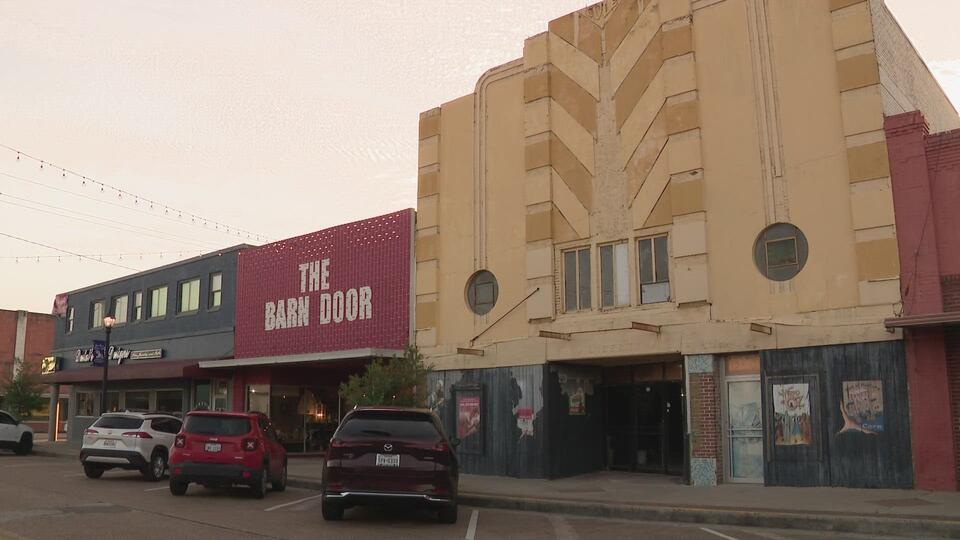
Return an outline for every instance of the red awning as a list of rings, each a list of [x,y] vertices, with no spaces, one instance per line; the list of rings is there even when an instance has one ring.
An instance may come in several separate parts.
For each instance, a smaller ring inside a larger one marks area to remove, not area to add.
[[[188,360],[186,361],[161,361],[119,365],[111,365],[108,371],[108,377],[110,381],[147,379],[166,379],[183,378],[186,371],[198,366],[198,360]],[[86,367],[76,368],[40,376],[40,382],[44,384],[93,382],[102,380],[103,372],[101,368],[90,366]]]
[[[940,313],[904,316],[885,319],[884,323],[887,329],[900,328],[931,327],[937,326],[960,325],[960,312],[947,312],[945,313]]]

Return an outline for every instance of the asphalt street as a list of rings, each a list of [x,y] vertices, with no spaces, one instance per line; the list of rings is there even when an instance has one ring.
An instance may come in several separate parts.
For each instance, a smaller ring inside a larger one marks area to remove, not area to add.
[[[321,516],[318,492],[291,488],[282,493],[269,493],[264,500],[255,500],[243,489],[207,489],[193,484],[184,498],[170,495],[166,480],[154,483],[144,481],[137,472],[109,471],[99,480],[86,479],[77,460],[35,456],[20,457],[0,452],[0,539],[16,540],[66,538],[86,539],[119,538],[138,540],[182,538],[228,538],[234,540],[251,538],[424,539],[605,539],[628,538],[714,540],[793,540],[821,538],[860,539],[869,537],[847,534],[830,536],[822,532],[742,528],[710,525],[657,523],[461,507],[456,525],[438,524],[433,512],[374,508],[349,509],[343,522],[324,522]]]

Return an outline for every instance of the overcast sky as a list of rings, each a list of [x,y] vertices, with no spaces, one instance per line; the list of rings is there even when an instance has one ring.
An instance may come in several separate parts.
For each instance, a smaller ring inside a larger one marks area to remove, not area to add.
[[[591,3],[577,0],[371,0],[360,2],[307,1],[91,2],[0,0],[0,143],[91,178],[173,207],[168,210],[128,195],[123,196],[74,175],[0,149],[0,232],[81,254],[128,254],[103,260],[142,270],[240,242],[261,243],[243,233],[225,233],[176,211],[185,211],[275,240],[415,205],[418,113],[470,92],[485,69],[521,56],[524,38],[544,31],[549,20]],[[86,260],[0,235],[0,308],[49,312],[55,294],[131,273],[128,269]],[[890,0],[886,1],[954,102],[960,104],[960,45],[955,26],[960,17],[958,0]]]

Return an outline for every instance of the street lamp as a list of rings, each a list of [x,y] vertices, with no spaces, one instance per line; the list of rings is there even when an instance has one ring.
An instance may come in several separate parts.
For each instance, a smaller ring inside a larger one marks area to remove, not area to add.
[[[101,397],[101,414],[107,413],[107,392],[108,370],[110,359],[110,335],[115,322],[114,318],[109,315],[103,318],[103,323],[106,335],[105,340],[105,354],[103,370]]]

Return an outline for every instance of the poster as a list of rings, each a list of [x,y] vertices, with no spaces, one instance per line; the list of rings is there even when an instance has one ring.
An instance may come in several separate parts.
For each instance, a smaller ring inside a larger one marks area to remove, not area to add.
[[[876,435],[884,431],[884,413],[882,381],[878,380],[864,380],[860,381],[843,381],[840,409],[844,424],[837,434],[849,431],[856,431],[868,434]]]
[[[457,428],[458,437],[462,440],[474,435],[479,430],[481,418],[480,403],[480,397],[473,395],[462,395],[457,397],[457,413],[458,417]]]
[[[779,446],[810,445],[812,442],[811,415],[809,399],[809,383],[795,383],[793,384],[773,384],[775,444]]]
[[[569,394],[569,415],[585,415],[585,393],[583,387],[579,387]]]
[[[532,437],[534,436],[533,416],[533,408],[517,408],[517,425],[521,432],[521,438],[525,436]]]

